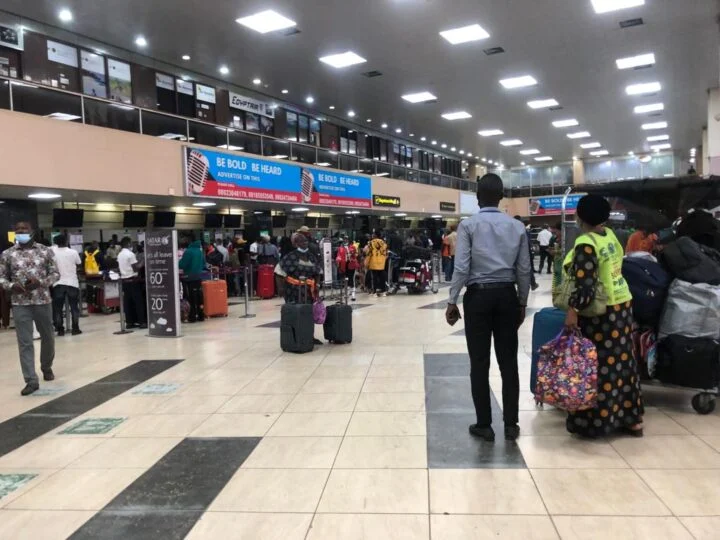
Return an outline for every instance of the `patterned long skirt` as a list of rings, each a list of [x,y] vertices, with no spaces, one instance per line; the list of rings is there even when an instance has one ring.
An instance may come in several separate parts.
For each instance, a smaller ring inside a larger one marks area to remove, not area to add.
[[[588,437],[598,437],[607,435],[621,427],[630,427],[642,422],[644,410],[637,364],[635,360],[631,333],[633,328],[632,302],[619,305],[609,306],[605,315],[591,318],[580,317],[579,326],[584,336],[593,341],[598,351],[598,403],[596,408],[568,414],[567,427],[569,432]]]

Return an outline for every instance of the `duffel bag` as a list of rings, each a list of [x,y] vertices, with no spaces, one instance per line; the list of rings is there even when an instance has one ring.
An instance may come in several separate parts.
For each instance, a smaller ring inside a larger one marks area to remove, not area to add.
[[[631,291],[633,300],[633,313],[637,322],[644,326],[656,327],[660,319],[672,279],[665,269],[658,263],[644,258],[634,257],[627,257],[623,260],[622,273]]]
[[[694,338],[720,339],[720,287],[701,283],[693,284],[677,279],[671,284],[659,326],[659,338],[663,338],[674,334]]]
[[[655,377],[664,383],[700,389],[709,389],[717,386],[720,379],[720,344],[717,340],[701,338],[690,338],[678,335],[671,335],[659,342],[657,348],[657,363]]]
[[[720,285],[720,253],[712,248],[699,244],[688,237],[681,237],[666,246],[662,253],[662,261],[672,274],[677,278],[690,283],[707,283],[713,285]]]

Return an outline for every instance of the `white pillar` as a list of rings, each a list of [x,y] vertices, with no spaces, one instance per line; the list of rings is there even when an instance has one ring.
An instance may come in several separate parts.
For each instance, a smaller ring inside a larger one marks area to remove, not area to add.
[[[703,143],[703,155],[704,159],[703,170],[703,174],[720,175],[720,88],[709,90],[708,95],[707,144]]]

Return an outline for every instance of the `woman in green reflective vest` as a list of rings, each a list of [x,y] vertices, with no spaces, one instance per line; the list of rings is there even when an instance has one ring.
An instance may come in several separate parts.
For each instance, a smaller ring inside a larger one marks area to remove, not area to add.
[[[576,287],[570,299],[566,322],[567,327],[580,329],[585,337],[594,342],[598,352],[598,403],[595,409],[568,414],[567,428],[570,433],[592,438],[607,435],[616,431],[622,431],[634,436],[642,436],[642,421],[644,410],[638,373],[634,357],[631,333],[633,329],[632,298],[629,288],[622,275],[623,249],[612,230],[603,226],[610,216],[610,205],[604,198],[596,195],[587,195],[579,201],[577,209],[577,222],[583,233],[577,240],[573,250],[568,253],[563,265],[570,278],[575,280]],[[590,305],[594,298],[598,282],[602,282],[608,298],[606,313],[598,317],[586,318],[577,313]]]

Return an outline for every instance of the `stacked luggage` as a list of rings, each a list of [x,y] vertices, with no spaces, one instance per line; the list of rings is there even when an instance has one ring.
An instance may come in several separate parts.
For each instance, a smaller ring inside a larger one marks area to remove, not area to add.
[[[666,246],[661,258],[661,264],[628,256],[623,266],[623,275],[632,290],[635,317],[641,329],[636,340],[639,364],[647,369],[646,375],[667,384],[704,390],[716,389],[720,383],[720,253],[711,248],[699,244],[688,237],[681,237]],[[703,391],[692,399],[692,404],[697,413],[708,414],[714,410],[716,392]]]

